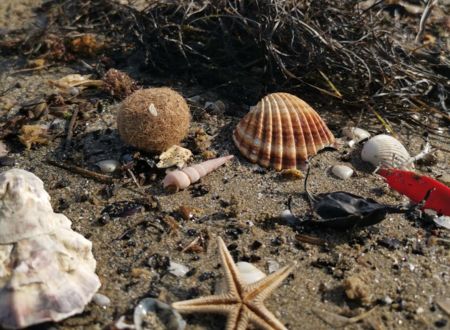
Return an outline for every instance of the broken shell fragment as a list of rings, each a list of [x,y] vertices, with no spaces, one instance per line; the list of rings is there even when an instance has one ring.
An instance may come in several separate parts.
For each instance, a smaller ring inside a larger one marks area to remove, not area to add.
[[[266,96],[240,121],[233,133],[233,139],[238,149],[247,159],[264,167],[272,167],[278,170],[300,167],[309,157],[315,155],[320,150],[335,143],[335,138],[322,119],[314,109],[298,97],[287,93],[274,93]]]
[[[356,144],[366,139],[370,138],[371,134],[367,131],[363,129],[356,127],[344,127],[342,130],[342,134],[351,140],[347,142],[350,147],[352,147]]]
[[[175,145],[174,145],[162,153],[159,157],[160,160],[156,166],[159,168],[166,168],[171,167],[176,165],[179,168],[183,168],[188,160],[193,156],[191,150]]]
[[[369,162],[376,167],[380,166],[393,167],[403,167],[402,164],[405,164],[411,157],[405,147],[398,140],[391,136],[383,134],[372,137],[365,143],[361,153],[362,160]]]
[[[331,171],[333,175],[343,180],[345,180],[349,178],[353,175],[354,172],[353,169],[345,165],[334,165],[333,167],[332,165]]]
[[[163,181],[163,186],[170,189],[175,188],[175,190],[188,188],[187,187],[191,184],[196,182],[206,175],[222,165],[226,162],[235,156],[231,155],[213,159],[191,166],[185,168],[181,170],[176,170],[168,173]]]
[[[50,199],[40,179],[33,174],[23,170],[13,169],[0,174],[0,328],[17,329],[48,321],[56,322],[83,311],[84,307],[91,299],[100,286],[100,282],[95,272],[96,262],[92,254],[92,243],[70,228],[72,222],[63,215],[54,213],[50,204]]]

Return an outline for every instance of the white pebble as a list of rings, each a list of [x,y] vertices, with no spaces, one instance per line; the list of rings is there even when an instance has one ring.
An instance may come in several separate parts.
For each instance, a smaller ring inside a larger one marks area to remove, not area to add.
[[[187,266],[174,262],[170,261],[169,272],[173,275],[178,277],[182,277],[186,275],[189,271],[189,269]]]
[[[450,216],[443,216],[436,217],[433,219],[436,224],[447,229],[450,229]]]
[[[295,217],[289,209],[286,209],[281,212],[280,217],[283,221],[289,224],[294,224],[296,222],[296,218]]]
[[[111,173],[115,171],[120,165],[120,164],[118,161],[114,160],[104,160],[96,163],[96,166],[98,166],[102,172],[107,173]]]
[[[333,167],[332,165],[331,171],[335,176],[343,180],[345,180],[349,178],[353,175],[354,172],[353,169],[345,165],[334,165]]]
[[[111,304],[111,300],[106,296],[102,294],[98,293],[97,293],[93,296],[92,300],[95,304],[101,307],[105,307],[110,305]]]
[[[274,260],[271,259],[267,261],[268,266],[268,270],[269,274],[278,271],[280,268],[280,266],[278,262]]]

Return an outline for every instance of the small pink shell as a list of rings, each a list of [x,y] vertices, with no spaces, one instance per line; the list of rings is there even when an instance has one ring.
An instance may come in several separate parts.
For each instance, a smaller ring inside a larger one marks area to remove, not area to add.
[[[191,184],[198,181],[198,180],[222,165],[226,162],[234,157],[232,154],[228,156],[220,157],[187,167],[181,170],[176,170],[168,173],[164,179],[163,184],[164,188],[171,187],[178,189],[185,189]]]

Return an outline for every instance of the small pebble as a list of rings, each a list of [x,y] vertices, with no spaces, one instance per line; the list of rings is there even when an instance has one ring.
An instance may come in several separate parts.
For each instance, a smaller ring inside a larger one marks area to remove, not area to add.
[[[365,304],[369,304],[371,301],[371,294],[367,284],[362,281],[358,276],[352,276],[345,279],[343,283],[344,290],[347,297],[352,300],[358,300]]]
[[[96,163],[96,167],[97,165],[103,173],[111,173],[115,171],[120,167],[120,163],[118,161],[114,160],[104,160]]]
[[[353,169],[345,165],[334,165],[333,167],[332,165],[331,171],[335,176],[343,180],[345,180],[349,178],[353,175],[354,172]]]
[[[282,220],[287,224],[293,224],[297,221],[295,216],[293,215],[289,209],[286,209],[282,211],[280,215],[281,220]]]
[[[445,215],[433,218],[434,222],[439,226],[443,227],[447,229],[450,229],[450,216],[443,216]]]
[[[277,272],[275,271],[279,270],[280,266],[278,262],[274,260],[271,259],[267,261],[268,266],[268,270],[269,274],[272,273]]]
[[[388,296],[387,295],[384,299],[384,303],[387,305],[391,305],[393,303],[393,299]]]
[[[0,157],[2,157],[7,156],[7,155],[9,151],[7,147],[3,141],[0,141]]]
[[[92,300],[94,303],[101,307],[106,307],[110,305],[111,304],[111,300],[106,296],[102,294],[98,293],[97,293],[93,296]]]
[[[189,271],[189,269],[187,266],[174,262],[170,261],[169,272],[173,275],[178,277],[182,277],[186,275]]]

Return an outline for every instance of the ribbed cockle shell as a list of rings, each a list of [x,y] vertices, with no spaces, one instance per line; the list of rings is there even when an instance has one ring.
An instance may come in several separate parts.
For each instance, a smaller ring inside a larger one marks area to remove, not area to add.
[[[228,156],[220,157],[187,167],[181,170],[177,170],[169,172],[163,180],[163,184],[164,188],[168,188],[183,189],[187,188],[190,184],[196,182],[201,178],[225,163],[226,162],[234,157],[232,154]]]
[[[320,150],[334,143],[335,138],[322,119],[312,107],[302,100],[295,96],[287,93],[274,93],[266,96],[240,121],[233,133],[233,139],[240,152],[253,163],[257,163],[264,167],[272,167],[278,170],[299,167],[311,156],[315,155]]]

